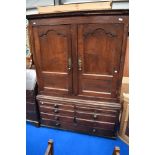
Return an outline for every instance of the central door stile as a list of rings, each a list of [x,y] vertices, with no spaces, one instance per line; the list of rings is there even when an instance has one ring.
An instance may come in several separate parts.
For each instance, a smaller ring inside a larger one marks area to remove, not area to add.
[[[78,25],[75,24],[71,25],[71,30],[72,40],[71,38],[72,47],[71,45],[72,51],[72,64],[73,74],[72,79],[73,83],[72,81],[73,94],[75,97],[78,93],[78,72],[77,70],[78,66],[77,59],[78,61],[77,48],[77,39],[78,41],[77,36],[77,32],[78,34],[77,30],[77,26]]]

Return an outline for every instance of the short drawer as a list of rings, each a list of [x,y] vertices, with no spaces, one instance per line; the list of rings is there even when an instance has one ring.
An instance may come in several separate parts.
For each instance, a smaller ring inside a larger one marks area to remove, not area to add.
[[[91,113],[95,113],[104,114],[115,115],[119,112],[118,111],[114,109],[102,108],[88,107],[80,106],[76,106],[76,111],[86,112]]]
[[[75,115],[78,119],[79,118],[93,120],[99,121],[110,122],[115,122],[116,120],[116,115],[106,114],[101,114],[95,113],[91,112],[93,113],[89,113],[77,111],[76,110]]]
[[[58,114],[63,116],[67,116],[74,117],[74,111],[60,109],[58,108],[53,108],[49,106],[39,106],[40,112],[42,112],[50,114]]]
[[[72,110],[73,111],[74,110],[74,106],[65,104],[62,104],[55,101],[49,102],[43,101],[39,101],[39,105],[42,106],[47,106],[53,108],[57,108],[67,110]]]
[[[59,115],[51,114],[49,114],[42,112],[41,111],[40,115],[42,119],[48,119],[53,121],[57,121],[66,122],[73,123],[74,121],[74,117],[67,117]]]
[[[115,123],[104,122],[94,121],[88,120],[77,118],[76,117],[75,122],[79,125],[83,125],[91,127],[96,127],[101,128],[107,130],[114,130],[115,124]]]

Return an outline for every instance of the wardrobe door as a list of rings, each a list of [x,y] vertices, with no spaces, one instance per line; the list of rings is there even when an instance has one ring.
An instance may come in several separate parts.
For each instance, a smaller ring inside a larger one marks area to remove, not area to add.
[[[40,93],[44,93],[57,94],[61,95],[62,94],[71,94],[72,92],[72,70],[71,49],[71,38],[70,25],[61,25],[59,26],[39,26],[33,27],[33,34],[34,38],[35,50],[34,54],[36,67],[37,71],[38,82]]]
[[[84,24],[78,25],[78,67],[79,89],[79,95],[86,96],[92,96],[101,98],[104,97],[110,98],[112,97],[116,97],[117,93],[116,91],[117,89],[117,85],[119,74],[120,60],[122,48],[123,36],[124,27],[123,24],[119,23],[105,23],[101,24]]]

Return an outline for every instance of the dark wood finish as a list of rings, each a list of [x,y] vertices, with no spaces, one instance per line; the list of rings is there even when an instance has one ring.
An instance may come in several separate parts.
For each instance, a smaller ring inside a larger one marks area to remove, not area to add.
[[[71,65],[70,69],[69,66],[68,61],[71,61],[71,47],[70,30],[70,26],[66,25],[68,26],[42,26],[36,27],[32,30],[34,30],[35,42],[34,40],[35,45],[35,49],[38,63],[38,73],[39,71],[38,80],[39,84],[40,82],[39,89],[39,90],[43,90],[51,92],[51,94],[71,94],[72,92],[72,64],[69,65]]]
[[[54,151],[54,145],[53,147],[54,144],[52,140],[50,140],[49,139],[47,148],[45,154],[46,155],[53,155]]]
[[[96,134],[95,130],[94,133],[96,135],[100,135],[101,137],[102,133],[105,137],[103,130],[107,132],[109,130],[111,131],[108,135],[109,138],[111,132],[111,136],[114,138],[115,129],[118,118],[119,111],[120,107],[120,104],[116,103],[104,102],[100,102],[85,100],[80,100],[60,97],[53,97],[55,96],[48,97],[41,95],[37,96],[39,106],[41,121],[41,125],[49,126],[53,127],[57,127],[61,129],[73,130],[70,127],[71,125],[79,127],[79,129],[75,131],[80,131],[86,133],[87,130],[91,135],[90,128],[92,128],[100,133]],[[69,124],[69,129],[68,127],[67,129],[67,124]]]
[[[30,34],[31,46],[33,50],[34,62],[36,66],[38,86],[38,94],[37,98],[41,117],[41,125],[43,125],[68,130],[81,132],[101,136],[112,137],[116,137],[116,133],[119,123],[118,119],[121,106],[120,103],[120,90],[123,73],[123,69],[125,54],[126,41],[128,29],[128,10],[109,10],[105,11],[89,11],[66,13],[51,14],[33,15],[27,16],[30,24]]]
[[[66,130],[75,131],[82,133],[93,135],[99,136],[103,136],[104,134],[104,137],[115,138],[116,136],[113,130],[106,130],[99,128],[95,128],[83,125],[79,125],[76,123],[69,123],[61,122],[61,123],[56,121],[52,121],[49,119],[41,119],[41,126],[53,127],[54,128]]]
[[[129,77],[129,36],[127,40],[126,53],[125,58],[124,71],[123,76],[125,77]]]
[[[85,11],[71,12],[58,13],[46,14],[38,14],[30,15],[26,15],[26,17],[28,20],[37,19],[51,18],[56,17],[70,17],[74,16],[72,17],[79,16],[89,16],[104,15],[112,15],[110,16],[116,15],[123,16],[121,15],[125,16],[127,15],[128,17],[129,11],[130,10],[125,10],[126,9],[122,10],[99,10],[101,11],[97,10],[96,11],[94,10],[90,11],[89,9],[89,11]]]
[[[79,25],[78,34],[78,45],[79,49],[78,58],[79,62],[81,59],[81,68],[79,68],[79,82],[80,80],[79,89],[79,94],[85,94],[89,96],[101,96],[116,97],[117,93],[116,90],[116,84],[118,80],[119,68],[120,58],[121,52],[121,48],[123,37],[123,24],[114,23],[110,24],[108,23],[105,24],[92,24],[82,25],[84,24]],[[108,20],[111,20],[110,16]]]

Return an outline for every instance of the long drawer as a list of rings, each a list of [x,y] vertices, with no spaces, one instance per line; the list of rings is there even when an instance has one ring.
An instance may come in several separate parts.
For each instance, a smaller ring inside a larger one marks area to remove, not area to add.
[[[110,106],[109,107],[102,105],[98,106],[86,104],[81,104],[68,102],[68,103],[64,101],[65,102],[59,101],[54,101],[56,100],[52,101],[52,99],[49,103],[49,101],[40,101],[38,102],[40,106],[45,105],[43,106],[48,106],[52,108],[58,108],[66,110],[70,110],[74,111],[72,110],[81,111],[95,113],[107,114],[116,115],[118,112],[119,107],[118,109],[118,107],[114,107]]]
[[[115,123],[104,122],[92,120],[83,119],[75,117],[63,117],[65,116],[51,114],[41,113],[41,118],[48,119],[53,121],[64,122],[75,123],[73,124],[83,125],[91,127],[96,127],[96,126],[100,128],[110,130],[114,130],[115,124]]]
[[[44,126],[53,127],[55,128],[67,130],[80,132],[93,135],[99,136],[103,136],[113,138],[117,137],[116,136],[116,135],[114,131],[115,130],[109,130],[108,128],[108,130],[97,128],[99,127],[91,127],[83,125],[81,125],[74,123],[62,122],[52,121],[49,119],[41,119],[41,125]]]

